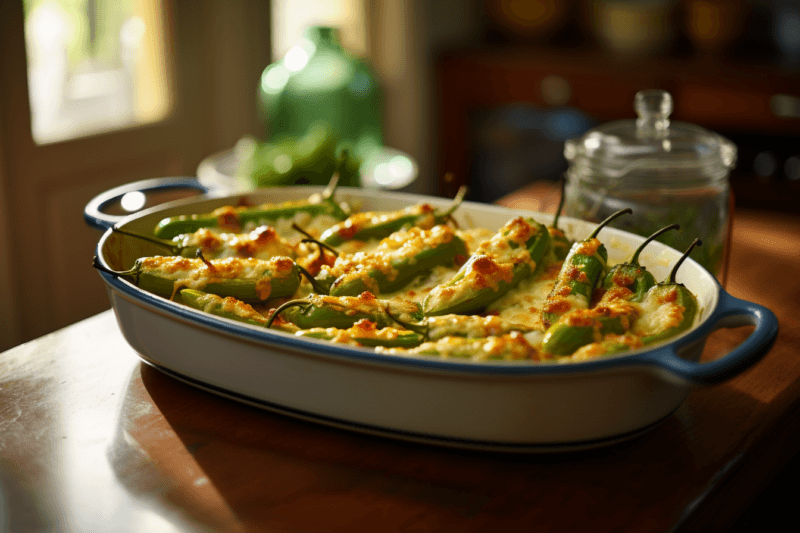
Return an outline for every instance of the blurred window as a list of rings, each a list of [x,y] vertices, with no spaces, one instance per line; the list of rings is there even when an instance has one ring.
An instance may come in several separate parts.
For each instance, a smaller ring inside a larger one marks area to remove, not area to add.
[[[167,76],[168,58],[166,52],[163,23],[163,0],[24,0],[26,48],[28,59],[28,81],[33,139],[39,145],[163,120],[172,109]]]

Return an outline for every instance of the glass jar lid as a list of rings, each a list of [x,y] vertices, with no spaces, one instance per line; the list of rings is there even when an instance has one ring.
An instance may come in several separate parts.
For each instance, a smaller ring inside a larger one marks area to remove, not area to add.
[[[736,162],[737,149],[733,143],[722,136],[696,125],[680,122],[671,122],[669,116],[673,109],[673,100],[668,92],[660,90],[644,90],[636,94],[634,106],[639,119],[609,122],[589,131],[582,137],[566,141],[564,154],[571,167],[580,167],[585,171],[610,177],[621,177],[630,173],[653,172],[661,174],[672,171],[676,177],[692,173],[713,177],[725,177]]]

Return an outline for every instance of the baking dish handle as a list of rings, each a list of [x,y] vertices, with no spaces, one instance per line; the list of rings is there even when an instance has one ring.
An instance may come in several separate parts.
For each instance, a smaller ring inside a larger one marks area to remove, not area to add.
[[[760,305],[734,297],[720,289],[720,299],[717,309],[709,323],[681,341],[654,350],[646,355],[646,361],[667,371],[683,381],[698,385],[709,385],[723,382],[745,371],[761,359],[771,348],[777,338],[778,330],[778,320],[772,311]],[[731,328],[752,325],[756,328],[745,341],[725,355],[713,361],[702,363],[689,361],[678,356],[677,352],[683,347],[720,328]]]
[[[180,189],[190,189],[205,193],[209,193],[212,189],[201,183],[195,178],[181,177],[169,177],[144,180],[129,183],[106,191],[93,198],[86,206],[84,212],[84,219],[89,226],[105,231],[121,221],[126,216],[108,214],[103,211],[108,205],[120,199],[127,194]]]

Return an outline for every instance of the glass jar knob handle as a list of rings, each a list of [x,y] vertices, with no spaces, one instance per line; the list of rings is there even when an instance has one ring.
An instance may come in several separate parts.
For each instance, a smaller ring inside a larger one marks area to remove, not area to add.
[[[661,90],[644,90],[638,92],[635,97],[634,108],[638,115],[636,123],[637,137],[644,138],[662,138],[667,137],[670,123],[669,116],[673,110],[673,100],[671,96],[668,92]]]

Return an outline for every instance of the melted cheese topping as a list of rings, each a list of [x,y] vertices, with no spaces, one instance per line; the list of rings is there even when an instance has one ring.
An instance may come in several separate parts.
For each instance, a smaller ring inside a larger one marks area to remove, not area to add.
[[[619,286],[605,292],[594,309],[585,296],[571,293],[569,281],[586,281],[586,274],[578,267],[562,269],[552,251],[545,256],[545,267],[489,306],[483,316],[446,315],[426,318],[421,322],[428,325],[429,341],[415,348],[375,348],[378,352],[399,355],[425,355],[476,360],[554,360],[558,362],[578,362],[641,347],[643,337],[680,325],[686,310],[675,302],[675,291],[637,303],[628,302],[631,290]],[[407,322],[419,322],[420,305],[429,294],[436,298],[452,298],[460,292],[489,287],[496,288],[501,280],[508,280],[513,266],[527,262],[532,271],[536,267],[524,244],[536,228],[518,217],[496,232],[484,228],[454,229],[445,225],[425,227],[426,223],[393,234],[385,239],[365,241],[350,240],[337,246],[340,255],[320,254],[318,245],[298,243],[304,236],[290,227],[293,221],[316,237],[339,221],[327,216],[313,217],[300,212],[295,218],[276,221],[272,232],[253,225],[243,237],[216,230],[202,230],[193,234],[191,244],[210,250],[259,255],[262,242],[266,253],[286,252],[284,267],[292,268],[288,257],[295,257],[298,264],[326,276],[348,280],[369,277],[369,272],[380,272],[391,280],[399,274],[396,264],[414,259],[424,248],[447,242],[456,236],[463,240],[469,253],[477,258],[460,269],[455,265],[439,265],[400,290],[377,298],[369,291],[357,296],[334,297],[311,294],[311,286],[305,281],[294,298],[305,297],[314,303],[339,306],[353,314],[382,315],[388,307],[393,315]],[[608,335],[568,356],[558,357],[543,353],[541,348],[546,328],[541,319],[542,311],[571,314],[566,318],[576,325],[600,316],[625,316],[631,328],[626,335]],[[240,278],[254,279],[263,274],[255,260],[211,261],[211,268],[200,260],[180,258],[151,258],[142,261],[143,267],[157,270],[180,286],[202,289],[211,280]],[[378,328],[372,320],[363,320],[348,330],[315,328],[312,332],[338,343],[357,345],[357,338],[389,339],[406,331],[398,328]],[[210,297],[205,307],[211,312],[214,308],[258,321],[253,308],[231,298],[216,300]],[[391,219],[384,213],[363,213],[349,219],[350,229]],[[599,239],[574,244],[570,250],[567,261],[576,253],[598,256]],[[464,276],[450,295],[444,295],[442,288],[464,269]],[[400,210],[395,216],[414,214],[422,216],[430,211],[423,205]],[[221,209],[217,216],[228,216],[231,210]],[[282,319],[278,317],[272,326],[279,325]]]
[[[345,240],[350,240],[359,232],[365,228],[371,226],[376,226],[398,220],[405,217],[415,217],[414,225],[423,229],[431,229],[436,223],[434,212],[434,208],[428,204],[418,204],[420,205],[411,206],[395,212],[367,212],[354,214],[344,221],[331,227],[329,231],[334,233]]]
[[[378,328],[375,323],[369,320],[363,319],[357,322],[352,327],[347,329],[329,328],[313,328],[306,330],[301,330],[295,334],[299,336],[310,335],[308,336],[323,338],[331,342],[351,345],[362,346],[362,341],[369,339],[377,341],[390,342],[408,334],[408,331],[391,327]]]
[[[531,257],[526,245],[527,241],[538,233],[538,228],[520,216],[510,221],[490,239],[480,243],[471,258],[450,282],[436,287],[431,291],[425,306],[430,309],[441,309],[446,307],[452,302],[460,301],[469,295],[481,290],[488,289],[498,292],[501,283],[510,284],[513,280],[515,269],[522,265],[528,265],[532,272],[537,264]]]
[[[573,294],[568,291],[566,295],[559,291],[549,295],[545,303],[542,308],[543,312],[552,313],[565,314],[575,310],[584,309],[589,307],[589,300],[584,294]],[[569,291],[569,286],[560,290]]]
[[[217,218],[217,222],[216,226],[222,230],[226,230],[234,232],[240,231],[241,228],[239,222],[239,213],[246,209],[245,207],[236,208],[232,206],[222,206],[211,213]]]
[[[510,322],[494,315],[485,316],[469,315],[444,315],[433,317],[428,317],[425,322],[429,339],[436,340],[450,336],[458,336],[472,338],[478,338],[502,335],[515,331],[524,331],[530,328],[523,325]]]
[[[604,336],[603,340],[583,346],[577,350],[571,355],[560,359],[560,362],[576,362],[585,361],[612,354],[637,349],[643,347],[644,345],[640,337],[633,335],[617,335],[609,334]]]
[[[633,291],[623,286],[615,285],[603,293],[599,303],[602,305],[618,300],[627,301],[634,296]]]
[[[298,212],[293,217],[287,218],[283,218],[273,221],[265,221],[261,224],[257,224],[252,222],[246,223],[242,231],[247,232],[252,231],[262,225],[268,224],[274,228],[279,237],[293,245],[298,245],[299,241],[307,237],[291,227],[295,223],[301,228],[315,238],[317,238],[329,227],[339,220],[329,215],[319,215],[315,216],[304,212]]]
[[[542,309],[543,312],[561,315],[580,309],[587,309],[590,304],[589,298],[582,294],[574,294],[570,284],[574,281],[585,284],[589,284],[589,279],[583,269],[585,265],[571,265],[571,259],[576,255],[593,256],[602,262],[605,269],[605,263],[597,252],[602,243],[596,238],[591,238],[574,244],[564,262],[568,267],[561,269],[555,284]],[[551,324],[543,324],[547,327]]]
[[[662,297],[654,298],[645,298],[643,302],[639,305],[641,316],[634,325],[633,332],[639,335],[644,336],[653,335],[662,331],[678,326],[683,320],[685,308],[679,305],[675,302],[676,292],[674,289],[664,294],[658,293]]]
[[[474,253],[481,244],[491,239],[496,233],[484,228],[473,228],[466,230],[457,230],[456,233],[465,243],[470,254]]]
[[[616,300],[606,304],[597,306],[590,309],[577,309],[563,316],[558,322],[574,327],[589,326],[593,325],[597,318],[612,318],[621,317],[625,319],[626,329],[630,326],[630,323],[638,317],[640,310],[638,306],[626,301]]]
[[[266,324],[267,319],[253,308],[252,306],[233,297],[222,297],[212,294],[207,293],[197,298],[196,301],[201,310],[211,314],[228,313],[244,319]]]
[[[230,205],[219,207],[210,214],[217,218],[217,224],[221,229],[236,232],[241,231],[239,216],[242,212],[252,210],[269,210],[287,208],[291,209],[307,205],[308,203],[317,204],[321,203],[322,199],[318,194],[310,198],[309,202],[301,201],[289,201],[277,204],[263,204],[257,207],[239,206],[235,207]]]
[[[345,296],[334,297],[315,294],[309,295],[306,299],[314,305],[321,307],[329,306],[339,308],[345,310],[349,315],[362,314],[374,315],[382,313],[388,308],[391,313],[395,316],[400,317],[417,314],[419,311],[419,307],[416,303],[395,298],[391,300],[379,299],[369,292],[365,292],[360,295],[355,297]]]
[[[558,270],[547,269],[541,277],[529,278],[523,281],[519,286],[496,301],[487,308],[487,313],[495,314],[506,321],[521,324],[532,329],[543,329],[541,318],[541,310],[553,286],[553,281]]]
[[[376,348],[376,352],[390,354],[408,354],[431,355],[446,358],[468,359],[476,361],[499,360],[540,360],[540,353],[535,347],[530,345],[522,334],[517,331],[506,335],[490,337],[485,339],[472,339],[460,337],[446,337],[435,342],[427,342],[415,348],[408,349],[386,348]]]
[[[593,238],[578,242],[574,245],[572,249],[574,254],[578,254],[588,256],[592,256],[596,254],[598,250],[602,243],[596,238]]]
[[[273,258],[267,261],[249,258],[231,258],[216,260],[204,261],[200,259],[176,257],[157,256],[139,259],[139,265],[142,273],[149,273],[174,281],[174,292],[184,287],[198,290],[202,290],[210,283],[234,279],[254,281],[257,294],[263,300],[267,299],[271,291],[271,280],[288,277],[294,273],[294,263],[291,259],[284,257]]]
[[[337,279],[337,284],[345,284],[357,279],[363,280],[369,289],[375,293],[379,293],[376,279],[372,276],[372,272],[381,272],[389,282],[395,280],[399,274],[398,265],[413,265],[418,255],[424,250],[434,248],[452,241],[454,237],[454,230],[448,226],[440,225],[427,230],[417,227],[413,227],[405,231],[396,232],[381,241],[379,245],[371,252],[360,252],[350,255],[340,255],[332,267],[322,267],[322,272]]]
[[[294,246],[279,236],[274,227],[265,225],[257,227],[248,233],[239,234],[235,233],[220,233],[207,228],[201,229],[191,234],[181,235],[172,239],[176,243],[186,247],[195,246],[199,248],[206,258],[213,258],[217,259],[233,257],[249,257],[259,259],[267,259],[278,256],[295,257],[296,251]]]

